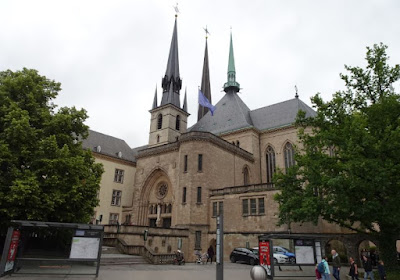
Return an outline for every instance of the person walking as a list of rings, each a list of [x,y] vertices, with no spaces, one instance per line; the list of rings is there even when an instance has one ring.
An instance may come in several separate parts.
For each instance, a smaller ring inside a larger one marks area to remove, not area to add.
[[[381,259],[378,263],[378,272],[381,279],[382,280],[386,280],[387,278],[386,279],[386,274],[384,266],[384,263]]]
[[[358,267],[353,258],[351,256],[349,259],[350,264],[350,268],[349,275],[350,276],[352,277],[352,280],[359,280],[358,275]]]
[[[330,270],[328,262],[327,261],[328,259],[325,255],[322,260],[323,265],[324,263],[324,268],[325,268],[323,273],[321,273],[322,279],[323,280],[330,280]]]
[[[368,277],[369,275],[371,279],[374,280],[374,275],[372,269],[372,263],[370,258],[365,255],[363,255],[362,258],[363,266],[365,271],[364,275],[364,279],[368,279]]]
[[[331,252],[332,256],[332,260],[333,272],[332,274],[333,276],[336,280],[340,280],[340,274],[341,262],[339,254],[335,251],[337,250],[332,250]]]
[[[207,255],[208,254],[206,263],[208,263],[209,258],[212,265],[212,261],[214,256],[214,251],[212,245],[210,245],[207,251]]]

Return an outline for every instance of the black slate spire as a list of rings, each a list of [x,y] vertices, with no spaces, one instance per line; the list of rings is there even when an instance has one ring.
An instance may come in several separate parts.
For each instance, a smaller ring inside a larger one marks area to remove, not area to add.
[[[209,68],[208,49],[207,38],[206,36],[206,41],[204,58],[203,69],[202,75],[201,90],[206,98],[212,103],[211,97],[210,78],[209,72]],[[201,106],[199,103],[198,112],[198,122],[209,110],[207,107]]]
[[[177,18],[175,18],[175,22],[168,60],[166,72],[164,78],[162,79],[162,83],[163,93],[161,102],[160,106],[168,104],[172,104],[179,108],[180,108],[180,90],[182,86],[182,82],[180,78],[179,69],[178,49],[177,26]]]

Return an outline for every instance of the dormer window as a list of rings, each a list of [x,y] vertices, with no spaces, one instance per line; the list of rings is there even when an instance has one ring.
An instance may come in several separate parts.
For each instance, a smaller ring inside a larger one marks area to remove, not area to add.
[[[95,148],[96,152],[100,153],[101,151],[101,146],[100,145]]]
[[[122,152],[121,151],[117,153],[118,158],[122,158]]]

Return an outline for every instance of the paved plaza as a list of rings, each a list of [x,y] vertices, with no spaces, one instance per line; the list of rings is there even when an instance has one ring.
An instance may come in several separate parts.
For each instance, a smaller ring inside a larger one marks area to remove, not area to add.
[[[173,280],[182,279],[195,280],[216,279],[216,264],[211,264],[205,265],[189,263],[183,266],[169,265],[153,265],[147,264],[125,265],[119,265],[101,266],[99,276],[97,279],[104,280]],[[246,280],[251,279],[250,272],[252,266],[244,264],[224,263],[224,279],[235,280]],[[24,274],[16,274],[4,277],[3,279],[13,280],[17,280],[66,279],[71,280],[96,279],[94,276],[76,275],[44,275]],[[297,267],[287,268],[291,271],[279,272],[288,275],[292,275],[296,277],[275,278],[278,279],[309,279],[315,280],[315,277],[299,278],[295,276],[304,275],[313,275],[313,267],[303,267],[303,272],[298,272]],[[341,274],[343,280],[347,280],[346,276],[348,268],[344,267]],[[71,273],[71,271],[65,271],[65,273]],[[32,269],[31,272],[33,273],[36,271]],[[30,271],[25,270],[26,274]]]

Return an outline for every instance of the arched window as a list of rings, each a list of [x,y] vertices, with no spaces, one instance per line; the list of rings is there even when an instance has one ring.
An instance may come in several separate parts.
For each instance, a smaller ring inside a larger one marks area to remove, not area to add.
[[[152,214],[153,214],[153,206],[150,206],[149,209],[149,213]]]
[[[160,141],[160,135],[157,135],[157,143],[161,142]]]
[[[284,151],[285,169],[287,173],[287,170],[288,168],[295,165],[294,153],[294,149],[291,143],[288,142],[285,144]]]
[[[243,179],[244,185],[248,185],[249,183],[249,171],[247,167],[245,166],[243,169]]]
[[[275,154],[274,149],[270,146],[267,147],[266,156],[266,175],[267,183],[272,183],[272,179],[274,174],[276,170],[276,165]]]
[[[179,132],[180,128],[180,117],[181,116],[177,115],[176,120],[176,130],[178,130]]]
[[[163,118],[162,114],[159,114],[158,117],[157,124],[157,128],[160,129],[162,128],[162,122]]]
[[[168,206],[167,213],[171,213],[172,211],[172,206],[170,203]]]

